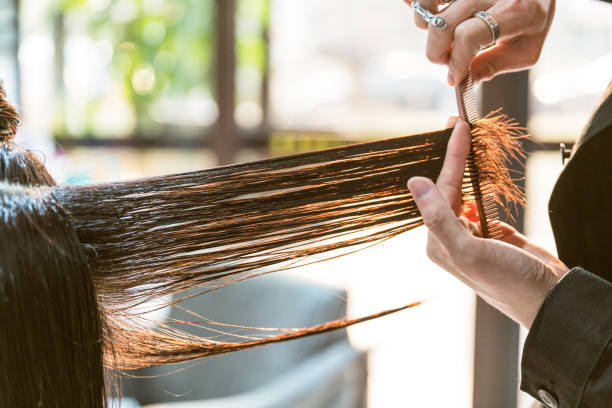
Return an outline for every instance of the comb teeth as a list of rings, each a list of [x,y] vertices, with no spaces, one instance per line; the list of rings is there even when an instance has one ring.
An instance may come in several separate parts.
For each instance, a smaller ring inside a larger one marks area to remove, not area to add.
[[[482,185],[480,181],[484,179],[478,166],[479,160],[479,156],[483,153],[474,149],[474,143],[472,143],[471,149],[466,164],[465,177],[469,179],[471,186],[466,192],[474,198],[478,211],[480,221],[482,236],[485,238],[499,238],[502,233],[498,219],[497,205],[495,201],[494,191],[490,191],[490,186]],[[456,97],[460,116],[471,125],[479,119],[479,115],[476,105],[476,98],[471,71],[467,76],[456,88]]]
[[[479,116],[476,106],[476,95],[474,91],[474,86],[471,72],[468,72],[468,74],[464,80],[457,86],[456,93],[458,107],[460,116],[470,124],[478,120]]]

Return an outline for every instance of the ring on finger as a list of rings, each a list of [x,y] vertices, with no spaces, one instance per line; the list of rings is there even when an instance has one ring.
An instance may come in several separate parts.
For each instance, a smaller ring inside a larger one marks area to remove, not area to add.
[[[499,26],[497,22],[488,12],[484,11],[478,11],[473,16],[481,20],[486,23],[490,30],[492,35],[492,39],[489,44],[481,48],[482,51],[489,48],[495,46],[500,35],[500,31]]]
[[[446,21],[442,18],[435,15],[421,5],[417,0],[412,0],[412,6],[414,11],[429,24],[439,29],[443,30],[446,26]]]

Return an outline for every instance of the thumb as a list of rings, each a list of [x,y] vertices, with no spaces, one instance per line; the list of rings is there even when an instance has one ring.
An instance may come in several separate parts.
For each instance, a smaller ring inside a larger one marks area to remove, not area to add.
[[[430,179],[422,177],[413,177],[408,182],[408,187],[411,192],[425,224],[428,228],[440,242],[450,252],[461,249],[465,241],[469,236],[467,231],[456,216],[447,201],[439,190]]]
[[[523,36],[516,39],[513,39],[508,42],[501,43],[491,49],[477,55],[472,62],[471,67],[471,71],[475,82],[479,82],[490,79],[499,74],[509,72],[525,69],[536,63],[539,56],[539,51],[541,47],[533,37]]]

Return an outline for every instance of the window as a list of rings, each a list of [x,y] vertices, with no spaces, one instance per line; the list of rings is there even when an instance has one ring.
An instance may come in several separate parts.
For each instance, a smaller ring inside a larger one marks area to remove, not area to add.
[[[424,54],[425,32],[414,27],[410,9],[400,2],[389,2],[337,0],[333,1],[317,0],[306,1],[286,0],[273,2],[271,48],[271,111],[272,123],[276,128],[285,129],[347,133],[373,137],[404,134],[436,129],[444,125],[444,118],[456,112],[454,92],[439,78],[445,78],[446,68],[430,64]]]
[[[530,89],[531,93],[529,129],[538,141],[558,143],[563,141],[572,143],[581,132],[601,95],[610,80],[612,72],[612,12],[609,5],[604,2],[595,0],[585,0],[577,2],[559,2],[556,6],[556,15],[538,63],[530,72]]]
[[[211,61],[213,57],[213,0],[140,1],[128,0],[67,1],[62,1],[55,15],[56,39],[61,80],[62,111],[57,118],[56,134],[77,137],[170,137],[168,127],[173,127],[172,137],[182,137],[179,129],[199,126],[210,127],[216,121],[217,109],[213,96]],[[199,136],[201,132],[190,132],[189,137]]]

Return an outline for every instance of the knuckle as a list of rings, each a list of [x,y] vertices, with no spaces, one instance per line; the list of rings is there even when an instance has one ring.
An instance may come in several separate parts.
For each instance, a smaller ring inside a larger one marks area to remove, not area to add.
[[[469,64],[469,59],[476,55],[476,53],[479,48],[478,42],[474,37],[473,30],[468,25],[462,24],[456,28],[453,43],[452,57],[450,63],[457,69],[462,69],[464,65]]]
[[[428,23],[425,21],[419,16],[415,14],[414,18],[415,24],[418,28],[423,29],[427,29],[428,27]]]
[[[517,17],[528,21],[535,22],[532,18],[536,17],[532,14],[536,11],[537,6],[535,1],[531,0],[508,0],[505,7],[505,12]]]
[[[492,78],[497,74],[498,70],[495,64],[492,60],[489,60],[485,62],[484,67],[484,79],[488,80]]]
[[[469,221],[465,216],[461,215],[462,216],[458,217],[459,222],[461,223],[464,228],[468,229],[469,227]]]
[[[537,24],[539,21],[541,25],[546,25],[546,11],[543,5],[538,2],[533,1],[527,2],[528,4],[525,11],[527,13],[531,16],[532,21]]]
[[[448,53],[440,50],[439,48],[435,47],[427,47],[426,50],[426,56],[429,61],[433,63],[440,64],[446,64],[448,61]]]
[[[540,56],[541,51],[541,47],[531,47],[531,48],[526,54],[526,60],[527,64],[531,65],[535,65],[538,61]]]
[[[541,31],[546,26],[547,20],[547,11],[544,5],[539,2],[531,0],[509,0],[505,9],[510,13],[528,22],[527,26],[531,27],[531,31]]]
[[[454,45],[456,45],[467,48],[471,44],[469,44],[472,36],[471,34],[472,30],[468,24],[463,23],[458,25],[455,29],[454,34]]]
[[[514,13],[518,13],[523,14],[528,10],[530,1],[522,0],[508,0],[507,5],[507,9],[513,12]]]
[[[435,232],[440,230],[444,222],[444,212],[442,207],[436,206],[431,212],[431,214],[424,220],[425,224],[430,230]]]

